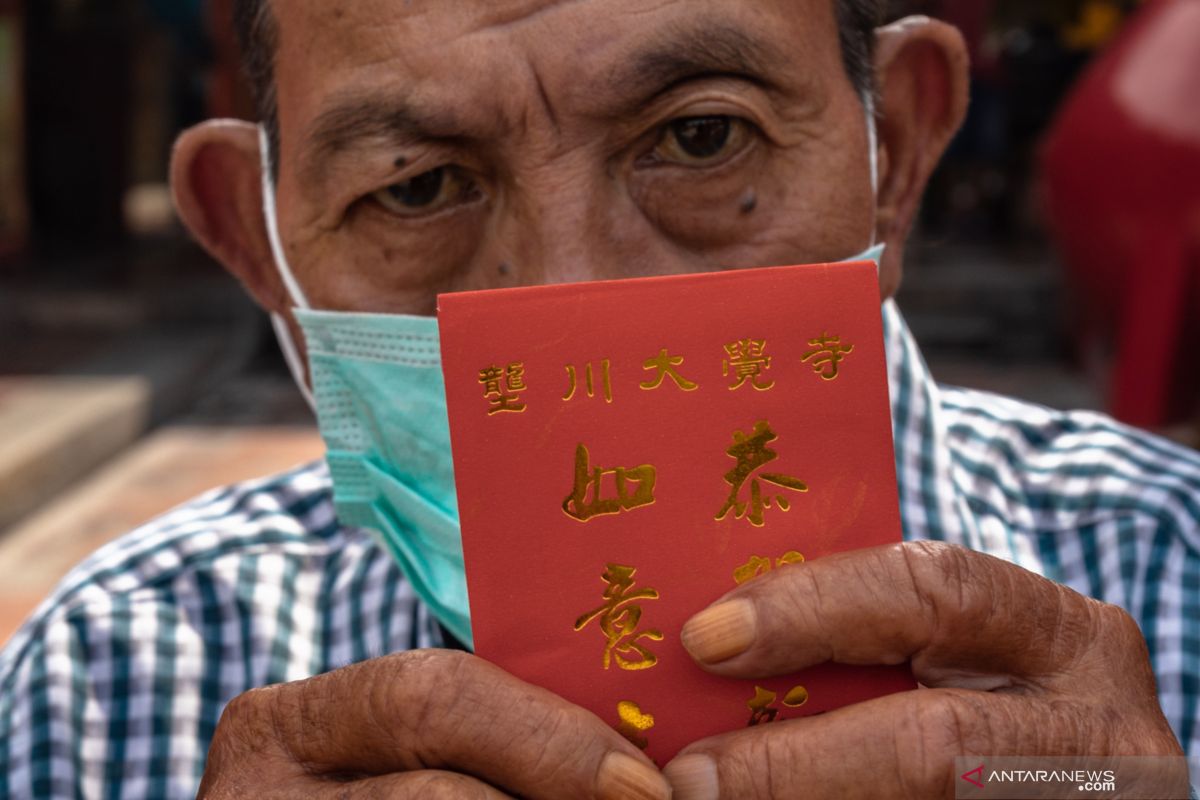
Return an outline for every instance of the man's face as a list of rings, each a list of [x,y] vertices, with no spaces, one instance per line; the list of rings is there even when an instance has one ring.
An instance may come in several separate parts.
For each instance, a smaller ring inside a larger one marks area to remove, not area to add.
[[[843,69],[832,0],[664,0],[378,0],[350,3],[321,0],[272,0],[281,38],[276,65],[281,136],[278,188],[281,235],[289,262],[315,308],[431,314],[438,292],[836,260],[864,249],[871,239],[874,216],[864,109]]]

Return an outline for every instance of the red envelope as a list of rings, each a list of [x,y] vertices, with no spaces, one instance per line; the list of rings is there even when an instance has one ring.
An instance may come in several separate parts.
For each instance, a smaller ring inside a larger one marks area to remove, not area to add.
[[[743,682],[711,676],[695,665],[678,640],[687,618],[746,580],[804,559],[901,540],[879,295],[874,264],[865,262],[761,269],[441,295],[438,315],[475,651],[515,675],[591,710],[664,764],[687,744],[714,734],[821,712],[916,686],[907,667],[854,667],[826,664],[782,678]]]

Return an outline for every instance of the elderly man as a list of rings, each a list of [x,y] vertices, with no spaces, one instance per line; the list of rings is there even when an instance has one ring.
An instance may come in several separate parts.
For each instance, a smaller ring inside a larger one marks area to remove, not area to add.
[[[291,310],[302,299],[316,309],[433,315],[438,292],[846,259],[876,241],[887,245],[880,267],[905,544],[817,560],[740,587],[733,602],[698,610],[681,635],[696,661],[718,674],[756,678],[831,660],[855,665],[910,662],[923,688],[817,716],[697,741],[661,770],[598,718],[463,651],[421,599],[432,576],[405,576],[371,532],[338,525],[323,464],[210,493],[106,548],[75,570],[0,659],[0,796],[207,796],[638,798],[942,797],[953,793],[955,755],[1179,755],[1200,741],[1200,457],[1092,414],[1066,414],[933,384],[894,304],[906,241],[926,181],[964,114],[966,62],[960,35],[944,24],[913,18],[879,29],[882,0],[455,0],[243,0],[238,18],[265,128],[225,120],[203,124],[180,137],[171,169],[179,210],[193,233],[278,320],[283,340],[305,346]]]

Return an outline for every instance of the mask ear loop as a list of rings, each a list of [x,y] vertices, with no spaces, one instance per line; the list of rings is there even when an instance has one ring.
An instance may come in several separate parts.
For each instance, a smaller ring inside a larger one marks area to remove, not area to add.
[[[304,365],[293,339],[291,331],[282,315],[272,312],[270,318],[279,345],[294,381],[304,399],[311,410],[316,414],[316,404],[312,391],[307,382]]]
[[[862,100],[864,109],[868,143],[868,155],[872,197],[877,200],[879,187],[878,138],[875,111],[875,100],[873,90],[869,89],[863,92]],[[871,232],[870,248],[876,247],[876,232],[873,225]]]
[[[868,152],[872,193],[877,196],[879,187],[878,139],[875,102],[873,90],[867,90],[863,96],[863,103],[865,112],[869,152]]]
[[[277,210],[274,185],[271,177],[270,160],[270,143],[265,128],[260,125],[259,130],[263,208],[267,233],[275,264],[294,307],[301,309],[311,308],[286,259],[278,231]],[[311,410],[316,413],[315,399],[306,379],[306,371],[290,329],[282,315],[272,312],[269,316],[282,352],[295,383]]]
[[[862,100],[864,109],[867,133],[870,178],[873,198],[878,198],[879,184],[878,137],[877,128],[875,98],[872,90],[868,90],[863,93]],[[876,241],[876,229],[872,226],[870,244],[863,256],[875,262],[878,275],[880,268],[880,260],[887,244]]]

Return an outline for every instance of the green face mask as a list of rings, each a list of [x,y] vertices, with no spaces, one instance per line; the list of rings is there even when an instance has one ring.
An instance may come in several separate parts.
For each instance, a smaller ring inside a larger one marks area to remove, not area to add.
[[[419,595],[457,639],[469,645],[472,641],[437,324],[433,317],[328,312],[297,309],[295,315],[305,335],[317,419],[325,442],[338,517],[343,524],[374,528]]]
[[[460,641],[473,648],[437,322],[433,317],[311,310],[289,267],[279,239],[273,189],[266,166],[268,143],[262,135],[264,212],[277,267],[296,307],[294,313],[306,340],[312,390],[305,384],[303,368],[285,322],[276,315],[272,320],[295,379],[316,413],[327,451],[337,515],[343,524],[374,529],[412,585],[443,625]],[[880,244],[847,261],[871,260],[878,264],[884,247]]]

